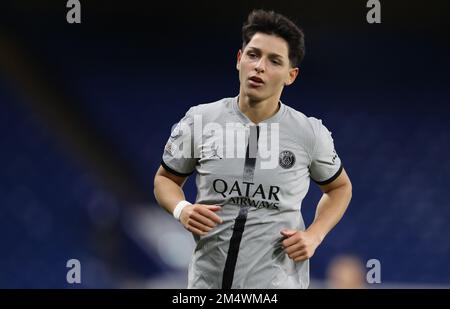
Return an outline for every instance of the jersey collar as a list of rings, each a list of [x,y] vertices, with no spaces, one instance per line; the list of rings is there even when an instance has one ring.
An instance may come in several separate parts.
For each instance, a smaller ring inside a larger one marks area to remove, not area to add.
[[[261,123],[279,123],[284,115],[285,114],[286,106],[280,99],[279,104],[280,107],[276,114],[260,122]],[[238,95],[233,98],[232,99],[232,107],[237,116],[238,116],[240,120],[246,124],[251,124],[256,125],[239,109],[238,102],[239,95]]]

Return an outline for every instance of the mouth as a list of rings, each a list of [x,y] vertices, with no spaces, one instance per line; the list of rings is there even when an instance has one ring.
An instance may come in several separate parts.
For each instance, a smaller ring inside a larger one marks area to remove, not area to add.
[[[253,76],[248,78],[250,85],[253,86],[258,87],[263,85],[264,83],[264,81],[260,78],[256,76]]]

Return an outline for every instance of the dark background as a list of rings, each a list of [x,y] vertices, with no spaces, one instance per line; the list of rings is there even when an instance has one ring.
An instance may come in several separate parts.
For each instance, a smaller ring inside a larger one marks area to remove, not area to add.
[[[444,1],[381,1],[382,24],[367,24],[365,1],[177,1],[155,4],[148,1],[81,1],[81,24],[67,24],[66,19],[66,1],[1,1],[0,14],[0,288],[72,287],[66,282],[66,261],[76,257],[83,265],[83,282],[78,287],[123,287],[125,282],[151,279],[171,272],[171,268],[152,248],[142,249],[127,232],[128,217],[141,209],[158,209],[153,194],[153,179],[171,128],[191,106],[237,95],[239,84],[235,63],[237,50],[241,47],[241,24],[253,8],[273,9],[290,17],[303,28],[306,36],[306,54],[299,77],[294,85],[286,89],[282,101],[309,116],[320,118],[333,134],[336,148],[353,183],[353,200],[344,218],[325,240],[311,261],[311,277],[324,281],[329,260],[340,254],[353,254],[365,261],[374,257],[381,262],[383,283],[450,285],[450,207],[448,196],[450,169],[449,45],[450,4]],[[301,208],[307,223],[311,222],[321,192],[313,183]],[[195,200],[195,187],[192,178],[185,188],[188,199]]]

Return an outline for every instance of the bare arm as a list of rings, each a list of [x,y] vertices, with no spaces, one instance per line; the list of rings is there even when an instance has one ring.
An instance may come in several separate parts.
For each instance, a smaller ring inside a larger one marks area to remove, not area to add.
[[[342,171],[338,178],[329,184],[320,186],[323,194],[317,206],[315,218],[312,224],[308,227],[307,231],[310,231],[319,236],[320,241],[322,241],[335,225],[339,222],[346,210],[350,202],[352,195],[352,185],[348,176],[345,170]]]
[[[177,176],[167,171],[161,166],[160,166],[154,178],[154,194],[157,201],[165,210],[172,214],[178,202],[186,199],[182,188],[188,177],[183,177]],[[215,212],[221,209],[220,206],[214,205],[193,204],[185,207],[182,212],[180,217],[180,221],[186,229],[198,235],[204,236],[215,227],[217,223],[222,223],[221,219]]]
[[[311,258],[316,249],[331,230],[340,220],[345,212],[350,202],[352,195],[352,186],[349,178],[344,169],[341,173],[332,183],[326,185],[320,186],[323,194],[317,206],[315,218],[312,224],[304,232],[292,230],[284,230],[280,233],[287,238],[282,242],[286,252],[294,261],[301,261]]]
[[[167,171],[161,166],[160,166],[154,178],[154,194],[158,204],[171,214],[172,214],[175,207],[179,201],[185,200],[185,196],[182,188],[186,181],[188,177],[177,176]]]

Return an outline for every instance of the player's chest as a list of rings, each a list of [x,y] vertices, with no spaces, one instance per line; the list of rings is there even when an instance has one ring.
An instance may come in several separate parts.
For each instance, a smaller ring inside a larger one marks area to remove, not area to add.
[[[211,135],[204,138],[201,143],[197,144],[199,156],[199,168],[204,174],[228,176],[238,180],[240,178],[245,179],[257,177],[264,179],[291,180],[308,170],[310,160],[307,151],[298,143],[290,139],[281,139],[276,143],[259,138],[254,146],[248,139],[234,140]]]

